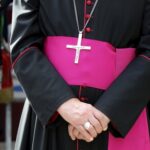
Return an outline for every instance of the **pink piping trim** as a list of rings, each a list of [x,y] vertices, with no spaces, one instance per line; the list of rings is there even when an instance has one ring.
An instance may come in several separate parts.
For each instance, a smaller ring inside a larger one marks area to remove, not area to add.
[[[143,57],[149,61],[150,61],[150,58],[144,55],[139,55]]]
[[[81,97],[81,93],[82,87],[81,85],[79,89],[79,93],[78,97],[80,98]]]
[[[25,50],[21,52],[12,64],[12,68],[14,68],[15,65],[20,58],[27,52],[32,48],[38,48],[35,46],[31,46],[33,47],[29,47],[25,49]]]
[[[76,143],[76,150],[79,150],[79,140],[77,138]]]

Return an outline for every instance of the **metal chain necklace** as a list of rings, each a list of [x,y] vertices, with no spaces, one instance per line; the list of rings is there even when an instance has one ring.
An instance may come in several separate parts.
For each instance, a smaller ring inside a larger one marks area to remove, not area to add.
[[[90,13],[90,16],[86,22],[82,30],[80,30],[79,23],[79,19],[76,5],[76,1],[74,0],[73,0],[74,8],[75,16],[78,30],[79,34],[78,33],[78,38],[77,45],[66,45],[66,48],[73,49],[77,50],[76,51],[76,54],[74,62],[76,64],[78,64],[80,55],[80,51],[83,50],[91,50],[91,46],[84,46],[80,45],[82,44],[82,39],[83,33],[88,24],[90,20],[97,5],[98,1],[99,0],[96,0],[92,9]]]

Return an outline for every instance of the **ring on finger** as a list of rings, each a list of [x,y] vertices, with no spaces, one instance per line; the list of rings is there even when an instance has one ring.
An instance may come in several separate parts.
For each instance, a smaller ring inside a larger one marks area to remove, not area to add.
[[[83,124],[85,125],[83,125],[86,130],[90,130],[89,129],[91,125],[92,124],[88,121]]]

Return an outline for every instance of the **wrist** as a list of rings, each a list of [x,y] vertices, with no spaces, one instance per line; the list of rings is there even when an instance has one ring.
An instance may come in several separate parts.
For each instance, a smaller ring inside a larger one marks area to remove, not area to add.
[[[68,100],[62,104],[58,107],[57,111],[60,115],[63,111],[64,113],[64,109],[65,110],[67,105],[70,104],[71,107],[71,105],[75,105],[75,104],[80,102],[81,101],[77,98],[72,98]]]

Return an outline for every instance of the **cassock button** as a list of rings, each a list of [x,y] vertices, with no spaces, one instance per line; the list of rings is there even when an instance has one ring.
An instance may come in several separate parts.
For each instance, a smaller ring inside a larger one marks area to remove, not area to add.
[[[90,27],[88,27],[84,30],[87,32],[91,32],[92,31]]]
[[[91,17],[90,14],[86,14],[85,17],[87,19],[89,19]]]
[[[91,4],[92,6],[92,1],[91,0],[87,0],[86,4],[90,6]]]

